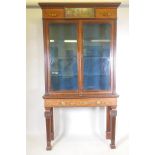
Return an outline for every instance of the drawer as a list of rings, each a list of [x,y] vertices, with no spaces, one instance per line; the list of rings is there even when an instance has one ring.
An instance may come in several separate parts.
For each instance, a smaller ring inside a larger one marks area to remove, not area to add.
[[[108,18],[113,19],[117,18],[117,10],[116,9],[108,8],[97,8],[96,11],[96,18]]]
[[[88,98],[86,99],[44,99],[45,108],[46,107],[86,107],[90,106],[94,107],[95,106],[116,106],[117,104],[117,98]]]
[[[64,9],[43,9],[43,18],[49,19],[54,18],[64,18]]]

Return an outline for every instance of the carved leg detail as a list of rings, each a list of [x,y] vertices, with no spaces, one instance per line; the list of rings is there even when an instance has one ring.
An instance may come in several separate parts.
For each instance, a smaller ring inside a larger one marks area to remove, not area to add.
[[[115,143],[115,128],[116,120],[117,110],[113,109],[110,111],[110,121],[111,135],[111,144],[110,145],[111,149],[115,149],[116,148]]]
[[[45,113],[46,123],[46,129],[47,141],[47,145],[46,150],[51,150],[52,149],[51,142],[51,113],[50,109],[46,109]]]
[[[54,127],[53,114],[53,108],[51,108],[51,140],[54,140]]]
[[[106,109],[106,139],[111,139],[111,135],[110,122],[110,112],[111,108],[109,105]]]

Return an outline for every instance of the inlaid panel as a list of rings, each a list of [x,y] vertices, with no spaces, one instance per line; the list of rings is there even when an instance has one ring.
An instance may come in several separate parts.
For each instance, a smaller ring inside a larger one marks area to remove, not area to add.
[[[64,107],[68,106],[73,107],[82,107],[93,106],[91,107],[96,106],[116,106],[117,102],[117,99],[115,98],[88,98],[84,99],[45,99],[44,102],[44,106],[47,107]]]
[[[94,12],[94,8],[65,8],[65,17],[68,18],[94,18],[95,16]]]
[[[112,19],[117,18],[117,10],[116,9],[108,8],[97,8],[96,11],[96,18],[108,18]]]
[[[64,9],[43,9],[43,18],[49,19],[52,18],[64,18]]]

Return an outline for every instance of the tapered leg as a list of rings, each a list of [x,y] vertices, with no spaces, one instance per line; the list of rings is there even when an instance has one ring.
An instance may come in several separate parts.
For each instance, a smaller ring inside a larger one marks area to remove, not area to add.
[[[106,108],[106,139],[111,139],[111,135],[110,124],[110,113],[111,107],[109,106],[107,107]]]
[[[51,150],[52,149],[51,142],[51,113],[50,109],[46,109],[45,112],[46,125],[46,129],[47,141],[47,145],[46,150]]]
[[[54,127],[53,114],[53,107],[49,110],[51,110],[51,140],[54,140]]]
[[[110,121],[111,135],[111,144],[110,145],[111,149],[115,149],[116,148],[115,143],[115,130],[116,120],[117,110],[113,109],[110,111]]]

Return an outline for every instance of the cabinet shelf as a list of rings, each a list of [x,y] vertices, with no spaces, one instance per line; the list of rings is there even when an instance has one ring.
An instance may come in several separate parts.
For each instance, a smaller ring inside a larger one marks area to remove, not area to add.
[[[96,56],[84,56],[85,59],[109,59],[109,57]]]
[[[75,56],[71,56],[73,57],[52,57],[52,59],[64,60],[69,59],[76,59],[78,57]]]
[[[103,39],[100,39],[96,40],[85,40],[86,42],[95,43],[108,43],[112,41],[108,39],[101,40]]]
[[[59,77],[66,78],[77,77],[77,75],[72,75],[68,76],[62,75],[58,75],[52,74],[53,77]]]
[[[101,76],[99,77],[110,76],[108,74],[84,74],[84,78],[85,76],[92,77],[98,77]]]

